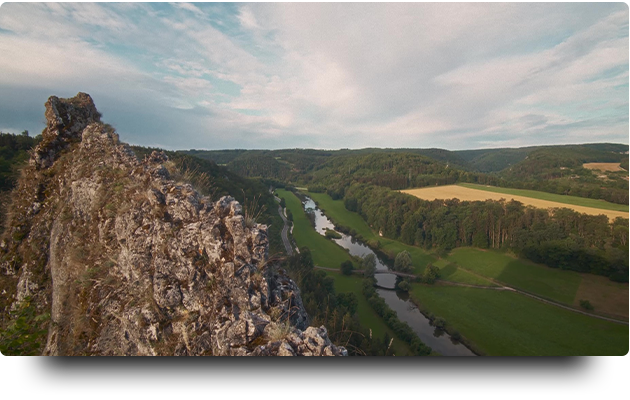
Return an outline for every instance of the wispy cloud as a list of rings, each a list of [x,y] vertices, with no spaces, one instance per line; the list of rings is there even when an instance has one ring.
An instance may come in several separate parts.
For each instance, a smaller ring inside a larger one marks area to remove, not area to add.
[[[81,90],[91,94],[108,121],[130,142],[171,148],[390,147],[428,147],[465,148],[598,141],[628,142],[628,7],[622,4],[190,4],[69,4],[8,3],[0,8],[0,129],[41,131],[42,105],[47,95],[70,96]]]

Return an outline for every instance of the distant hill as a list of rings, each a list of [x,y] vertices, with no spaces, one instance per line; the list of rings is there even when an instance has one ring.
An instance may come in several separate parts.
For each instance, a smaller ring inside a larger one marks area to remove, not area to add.
[[[224,164],[232,172],[245,177],[261,178],[309,186],[333,185],[341,188],[346,181],[357,180],[396,189],[463,182],[468,182],[507,187],[538,190],[558,194],[565,194],[605,200],[620,204],[628,204],[628,145],[605,143],[574,145],[538,146],[516,148],[486,149],[451,151],[442,149],[374,148],[330,150],[300,149],[265,150],[190,150],[183,153]],[[627,171],[599,172],[583,168],[583,163],[619,163]]]

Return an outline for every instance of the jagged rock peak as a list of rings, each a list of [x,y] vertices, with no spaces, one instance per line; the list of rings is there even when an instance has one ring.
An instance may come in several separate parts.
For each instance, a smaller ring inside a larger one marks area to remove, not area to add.
[[[63,150],[70,142],[80,140],[81,133],[89,124],[100,122],[101,115],[97,110],[95,105],[90,95],[85,93],[80,92],[75,97],[65,99],[51,96],[45,104],[45,116],[47,125],[42,134],[42,142],[35,148],[34,155],[31,160],[32,164],[40,168],[47,168],[51,166],[59,152]]]
[[[47,125],[42,143],[35,149],[14,193],[8,228],[0,243],[0,278],[8,291],[0,301],[1,321],[10,320],[9,310],[18,310],[26,302],[35,308],[30,314],[51,315],[41,345],[42,353],[48,355],[347,355],[346,350],[331,343],[324,327],[310,327],[297,285],[268,260],[268,227],[244,219],[241,205],[229,196],[214,201],[198,193],[190,184],[172,181],[168,169],[173,167],[163,153],[155,152],[141,162],[111,128],[100,122],[100,116],[89,95],[80,93],[72,99],[50,98],[46,104]]]

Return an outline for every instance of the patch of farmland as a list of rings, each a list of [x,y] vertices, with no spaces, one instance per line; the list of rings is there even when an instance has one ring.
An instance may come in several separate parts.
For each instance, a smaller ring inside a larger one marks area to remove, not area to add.
[[[618,171],[625,171],[620,167],[620,163],[585,163],[584,162],[583,167],[587,169],[603,171],[609,171],[613,172]]]
[[[447,185],[443,186],[429,187],[414,189],[402,190],[401,192],[409,194],[425,200],[446,199],[451,199],[456,198],[462,201],[472,201],[499,200],[503,199],[507,201],[514,200],[518,201],[524,204],[539,208],[569,208],[581,213],[585,213],[591,215],[599,215],[603,214],[612,219],[617,217],[628,218],[628,212],[607,210],[558,202],[551,201],[516,195],[505,193],[491,192],[483,190],[474,189],[458,185]],[[502,188],[492,188],[499,191]]]

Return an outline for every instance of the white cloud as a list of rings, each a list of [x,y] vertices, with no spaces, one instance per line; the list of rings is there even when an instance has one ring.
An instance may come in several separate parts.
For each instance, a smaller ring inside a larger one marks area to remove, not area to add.
[[[131,133],[136,142],[159,143],[167,147],[321,147],[402,146],[475,147],[488,144],[488,138],[505,143],[534,144],[543,137],[565,142],[587,139],[587,132],[618,142],[628,142],[628,7],[612,4],[250,4],[235,6],[219,4],[13,4],[3,5],[0,16],[0,87],[32,87],[31,93],[85,90],[114,108],[105,115]],[[44,99],[32,99],[39,108]],[[136,121],[127,114],[136,112]]]

